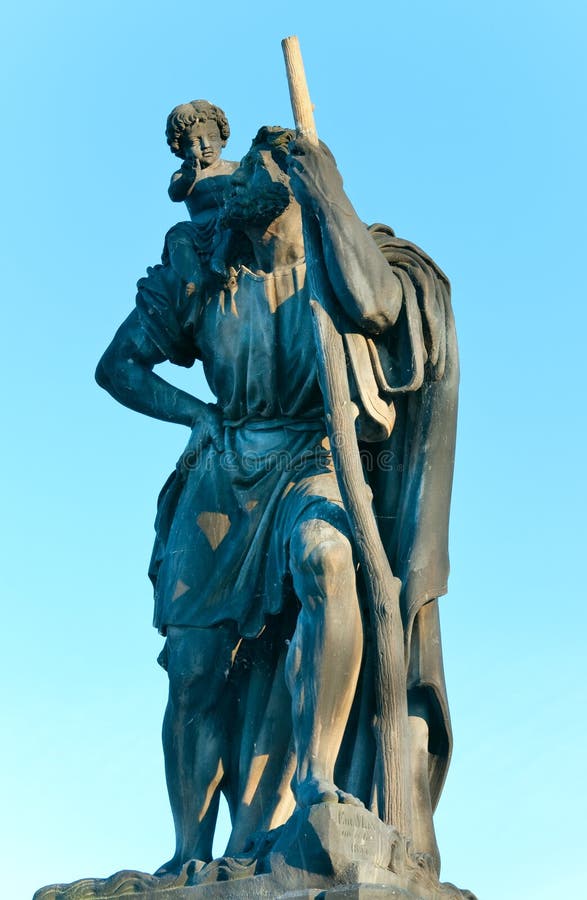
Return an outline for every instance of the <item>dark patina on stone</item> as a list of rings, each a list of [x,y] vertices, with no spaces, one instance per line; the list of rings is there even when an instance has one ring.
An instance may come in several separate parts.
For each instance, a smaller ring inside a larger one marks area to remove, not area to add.
[[[109,900],[126,895],[163,900],[195,898],[403,898],[407,900],[463,900],[474,895],[438,881],[441,863],[432,820],[449,764],[452,738],[441,650],[438,599],[447,591],[449,510],[454,460],[459,366],[448,279],[431,258],[383,224],[366,227],[350,203],[332,153],[301,127],[261,126],[239,165],[220,159],[230,130],[221,108],[200,99],[173,109],[166,126],[169,146],[184,162],[171,179],[170,198],[186,204],[191,218],[169,229],[160,262],[138,281],[136,303],[99,362],[95,377],[101,386],[128,408],[190,429],[187,445],[159,497],[150,571],[155,593],[154,623],[166,641],[158,660],[169,676],[169,698],[163,729],[166,780],[176,832],[175,853],[152,875],[130,871],[41,889],[34,900]],[[210,404],[165,381],[153,370],[165,361],[188,368],[200,359],[215,402]],[[224,857],[211,858],[221,793],[228,803],[232,826]]]

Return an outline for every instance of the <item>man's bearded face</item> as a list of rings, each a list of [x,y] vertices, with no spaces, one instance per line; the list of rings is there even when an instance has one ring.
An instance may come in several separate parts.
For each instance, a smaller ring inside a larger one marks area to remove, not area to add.
[[[231,178],[232,189],[227,199],[222,220],[223,224],[241,230],[246,230],[247,226],[266,228],[287,209],[293,197],[289,184],[289,178],[280,168],[269,151],[252,149],[243,159]]]

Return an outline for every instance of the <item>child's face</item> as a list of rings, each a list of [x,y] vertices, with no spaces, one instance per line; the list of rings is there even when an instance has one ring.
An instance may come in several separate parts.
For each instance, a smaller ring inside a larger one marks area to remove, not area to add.
[[[209,166],[219,159],[222,149],[222,141],[217,122],[212,119],[206,119],[202,116],[184,132],[181,140],[186,159],[196,159],[203,168]]]

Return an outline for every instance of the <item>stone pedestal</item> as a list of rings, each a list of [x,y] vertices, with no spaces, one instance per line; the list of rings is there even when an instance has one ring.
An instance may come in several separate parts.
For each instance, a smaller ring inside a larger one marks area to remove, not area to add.
[[[69,885],[54,885],[42,889],[35,894],[34,900],[112,900],[131,895],[136,900],[315,900],[429,900],[475,900],[473,894],[439,882],[428,857],[411,853],[408,843],[395,829],[382,823],[375,815],[361,808],[344,804],[326,803],[295,812],[285,826],[268,836],[254,856],[215,860],[206,866],[187,864],[180,875],[160,878],[136,872],[120,872],[108,879],[85,879]]]

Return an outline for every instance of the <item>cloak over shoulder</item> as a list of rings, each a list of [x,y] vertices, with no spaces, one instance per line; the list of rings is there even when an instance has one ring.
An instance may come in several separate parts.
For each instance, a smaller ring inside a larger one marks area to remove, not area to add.
[[[358,433],[366,435],[361,447],[366,477],[371,487],[377,524],[393,572],[401,581],[400,605],[404,627],[408,691],[425,691],[434,714],[430,740],[430,776],[433,805],[437,803],[448,766],[452,739],[443,668],[437,603],[436,599],[446,593],[449,570],[448,533],[455,446],[459,369],[455,328],[448,279],[435,263],[417,246],[396,237],[388,227],[377,224],[368,229],[402,285],[404,301],[396,324],[376,339],[350,330],[344,336],[350,363],[349,370],[360,412]]]

